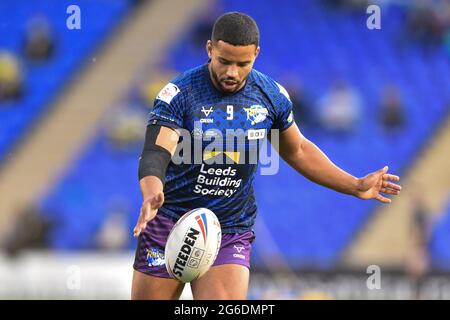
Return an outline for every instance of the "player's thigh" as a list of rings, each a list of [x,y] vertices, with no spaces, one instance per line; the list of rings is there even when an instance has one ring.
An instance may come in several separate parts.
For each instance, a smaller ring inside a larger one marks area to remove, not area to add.
[[[237,264],[224,264],[222,265],[212,266],[208,272],[200,278],[191,282],[191,288],[194,299],[199,300],[242,300],[247,298],[249,278],[249,269],[245,266]]]
[[[179,299],[184,287],[184,284],[174,279],[164,278],[148,275],[138,271],[134,270],[133,276],[131,296],[132,300],[170,300]]]

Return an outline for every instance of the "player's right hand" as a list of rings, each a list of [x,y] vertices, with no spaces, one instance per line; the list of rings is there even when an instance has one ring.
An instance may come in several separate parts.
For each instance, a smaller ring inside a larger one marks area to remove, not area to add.
[[[164,202],[164,196],[163,191],[157,194],[144,200],[141,208],[139,217],[136,225],[133,232],[135,237],[138,237],[142,231],[146,228],[148,222],[152,220],[156,215],[157,211],[162,205]]]

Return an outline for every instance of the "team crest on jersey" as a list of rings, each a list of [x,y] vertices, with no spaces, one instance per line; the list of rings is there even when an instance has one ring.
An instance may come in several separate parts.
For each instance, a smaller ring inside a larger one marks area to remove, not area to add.
[[[152,249],[147,249],[147,258],[146,256],[147,262],[149,267],[152,267],[161,266],[165,264],[165,260],[164,253],[162,250],[154,248],[150,248]]]
[[[260,105],[253,105],[249,108],[244,108],[245,113],[246,111],[247,116],[247,120],[251,121],[251,124],[254,125],[261,122],[265,120],[268,114],[268,109]]]
[[[156,98],[165,102],[168,104],[170,104],[170,103],[175,96],[180,92],[180,90],[176,85],[172,83],[168,83],[159,93]]]

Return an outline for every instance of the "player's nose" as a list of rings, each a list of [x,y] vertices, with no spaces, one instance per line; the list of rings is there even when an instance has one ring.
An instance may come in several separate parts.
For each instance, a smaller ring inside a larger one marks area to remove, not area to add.
[[[233,65],[229,65],[226,72],[227,79],[228,78],[238,79],[238,70],[237,66]]]

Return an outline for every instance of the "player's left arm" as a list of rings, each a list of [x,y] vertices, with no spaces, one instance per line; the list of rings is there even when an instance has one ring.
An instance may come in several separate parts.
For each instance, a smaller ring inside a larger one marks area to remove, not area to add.
[[[272,143],[278,151],[281,157],[293,168],[298,172],[310,180],[321,185],[335,190],[339,192],[355,196],[362,199],[375,199],[384,203],[390,203],[391,199],[384,197],[381,193],[392,195],[399,195],[402,186],[390,181],[400,181],[398,176],[387,173],[388,169],[387,166],[369,174],[362,178],[357,178],[348,173],[337,166],[312,142],[303,136],[294,122],[290,127],[280,133],[280,137],[279,146],[274,145],[274,140]]]

